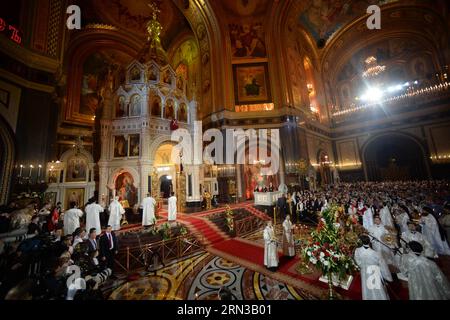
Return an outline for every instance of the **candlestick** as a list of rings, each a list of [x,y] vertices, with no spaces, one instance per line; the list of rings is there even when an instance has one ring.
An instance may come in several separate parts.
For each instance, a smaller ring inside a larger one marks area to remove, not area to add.
[[[274,207],[274,229],[276,225],[276,207]]]

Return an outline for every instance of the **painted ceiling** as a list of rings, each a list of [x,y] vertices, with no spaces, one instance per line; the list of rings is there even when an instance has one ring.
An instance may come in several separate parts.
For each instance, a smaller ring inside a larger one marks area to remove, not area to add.
[[[146,25],[152,15],[152,11],[148,5],[151,1],[146,0],[97,0],[92,2],[93,8],[103,22],[111,24],[140,37],[146,38],[147,34],[146,29]],[[157,16],[163,27],[161,37],[163,47],[167,50],[170,46],[172,42],[181,32],[190,30],[189,24],[184,16],[171,0],[156,0],[155,2],[161,11]]]

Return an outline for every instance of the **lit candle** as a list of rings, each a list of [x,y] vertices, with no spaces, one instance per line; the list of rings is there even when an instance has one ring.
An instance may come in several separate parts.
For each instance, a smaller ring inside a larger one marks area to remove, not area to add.
[[[30,165],[29,167],[30,169],[29,174],[30,179],[31,177],[33,167],[33,165]]]
[[[276,207],[274,207],[274,226],[276,226]]]
[[[21,164],[20,166],[19,177],[23,176],[22,175],[23,165]]]
[[[42,165],[38,165],[38,180],[40,177]]]

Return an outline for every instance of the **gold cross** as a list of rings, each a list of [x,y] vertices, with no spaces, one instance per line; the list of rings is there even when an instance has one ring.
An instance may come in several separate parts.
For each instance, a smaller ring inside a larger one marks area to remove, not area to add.
[[[156,4],[156,3],[153,2],[153,3],[148,4],[149,7],[152,11],[153,16],[155,16],[159,13],[161,12],[161,11]]]

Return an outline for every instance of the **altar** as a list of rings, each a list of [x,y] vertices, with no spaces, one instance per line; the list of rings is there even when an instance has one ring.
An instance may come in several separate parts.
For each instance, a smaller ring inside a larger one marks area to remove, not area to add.
[[[276,191],[272,192],[254,192],[254,204],[257,206],[272,206],[276,204],[277,200],[281,197],[282,193],[281,191]]]

